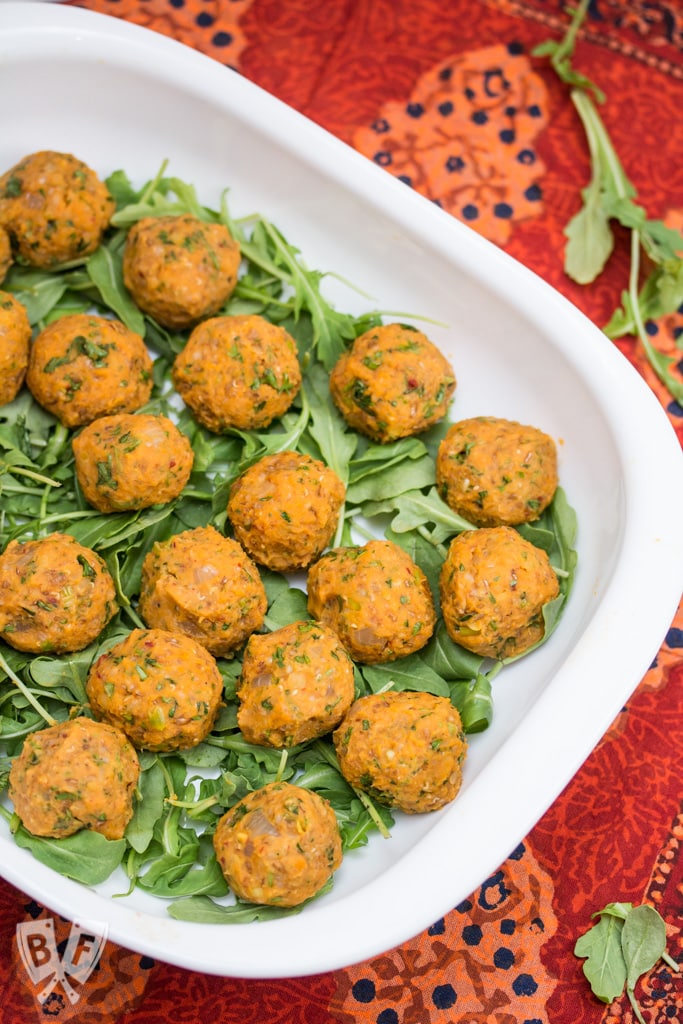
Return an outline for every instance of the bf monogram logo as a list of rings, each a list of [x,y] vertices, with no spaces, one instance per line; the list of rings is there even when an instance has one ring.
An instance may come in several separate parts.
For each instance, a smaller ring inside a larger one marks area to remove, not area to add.
[[[16,925],[17,944],[22,961],[37,991],[37,999],[43,1005],[59,983],[72,1005],[79,1000],[82,987],[96,966],[106,942],[106,926],[99,922],[81,922],[72,924],[62,958],[58,951],[53,918],[22,922]],[[73,982],[78,983],[79,991],[75,988]]]

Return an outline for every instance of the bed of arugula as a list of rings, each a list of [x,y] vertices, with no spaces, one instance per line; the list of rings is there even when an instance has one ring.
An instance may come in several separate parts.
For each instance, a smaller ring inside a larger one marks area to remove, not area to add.
[[[136,608],[143,559],[154,543],[180,531],[209,523],[229,533],[225,510],[230,485],[242,471],[266,454],[292,448],[327,462],[347,485],[346,506],[333,544],[362,543],[365,537],[384,535],[404,548],[425,572],[439,609],[438,575],[450,538],[471,525],[451,511],[436,494],[434,472],[435,451],[449,424],[443,423],[422,436],[380,446],[349,430],[328,396],[328,371],[357,334],[382,321],[378,312],[356,317],[337,311],[322,296],[323,273],[307,268],[299,252],[261,215],[235,222],[223,197],[218,210],[201,206],[193,186],[166,175],[165,167],[137,192],[122,170],[106,180],[118,206],[103,246],[85,261],[50,273],[15,265],[3,285],[24,303],[35,328],[67,313],[94,310],[117,316],[145,338],[155,358],[153,395],[144,411],[170,414],[191,440],[195,459],[191,479],[177,501],[136,512],[103,514],[86,505],[74,479],[71,434],[33,401],[25,388],[12,404],[0,408],[0,543],[64,531],[104,556],[116,583],[121,610],[92,646],[67,656],[22,654],[0,642],[0,790],[6,788],[10,763],[28,733],[74,714],[88,713],[85,682],[92,660],[141,623]],[[218,659],[225,684],[226,703],[209,738],[194,749],[172,754],[140,753],[141,773],[134,815],[123,839],[113,842],[87,829],[61,840],[33,837],[21,826],[8,801],[0,807],[17,843],[54,870],[88,885],[100,884],[120,866],[128,879],[121,894],[136,887],[169,901],[168,912],[178,919],[229,923],[271,918],[298,911],[233,902],[213,854],[211,837],[219,816],[249,791],[275,779],[295,780],[332,801],[346,851],[366,844],[372,833],[390,834],[392,813],[351,788],[340,775],[331,743],[324,738],[283,752],[246,743],[237,728],[235,690],[241,660]],[[298,341],[304,386],[291,409],[266,432],[232,431],[219,437],[199,426],[173,395],[169,370],[187,335],[170,333],[140,313],[122,285],[121,257],[127,229],[142,216],[190,212],[205,220],[223,220],[241,245],[243,265],[239,283],[224,312],[259,314],[284,326]],[[488,728],[493,715],[492,680],[505,664],[479,658],[452,643],[440,621],[426,648],[391,664],[355,667],[357,695],[389,688],[422,690],[449,697],[460,711],[468,735]],[[575,516],[561,488],[540,521],[519,529],[531,542],[546,550],[560,580],[560,596],[545,608],[546,641],[555,628],[571,588],[575,564]],[[261,570],[269,601],[265,627],[270,630],[308,616],[302,580]]]

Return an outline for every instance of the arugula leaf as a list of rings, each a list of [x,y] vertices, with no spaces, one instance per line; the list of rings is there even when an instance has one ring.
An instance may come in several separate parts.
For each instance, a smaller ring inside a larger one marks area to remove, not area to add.
[[[129,329],[143,337],[145,336],[145,317],[135,304],[124,286],[121,253],[121,247],[117,239],[102,245],[87,259],[86,268],[89,276],[99,293],[102,302],[112,310]]]
[[[609,1003],[622,994],[627,978],[627,970],[621,947],[621,933],[623,926],[623,921],[611,915],[604,915],[591,929],[578,939],[574,948],[575,956],[587,959],[583,967],[583,971],[596,997],[605,1003]]]
[[[430,539],[433,544],[438,544],[458,533],[475,528],[471,523],[455,513],[443,502],[434,486],[426,494],[419,490],[409,490],[397,495],[388,497],[382,500],[364,502],[362,506],[364,514],[368,516],[375,516],[394,511],[396,514],[391,522],[391,528],[396,534],[423,528],[426,523],[435,523],[435,528],[430,535]]]
[[[32,835],[21,824],[13,833],[15,841],[19,847],[29,850],[37,860],[61,874],[87,885],[96,885],[106,880],[121,863],[126,849],[126,840],[109,840],[99,833],[87,829],[83,829],[70,836],[58,839],[54,838],[45,838]],[[0,808],[0,814],[8,815],[4,808]]]
[[[579,284],[590,284],[600,275],[612,251],[614,242],[610,222],[616,221],[631,232],[631,262],[628,288],[624,295],[622,308],[615,312],[604,329],[609,338],[632,333],[639,338],[647,358],[658,377],[678,402],[683,402],[683,382],[671,372],[676,360],[657,351],[647,334],[645,321],[675,312],[683,299],[683,234],[648,216],[645,210],[636,202],[637,192],[624,170],[596,106],[605,100],[604,94],[587,77],[573,69],[572,60],[577,34],[587,14],[589,0],[580,0],[562,41],[548,41],[535,48],[534,55],[550,57],[551,64],[561,81],[570,86],[570,97],[582,122],[589,149],[591,168],[591,180],[582,193],[582,206],[566,227],[565,272]],[[655,266],[639,289],[641,247]]]
[[[216,903],[206,895],[197,895],[177,900],[169,906],[168,913],[173,919],[192,922],[218,924],[242,924],[256,921],[273,920],[297,914],[304,908],[304,904],[291,908],[277,907],[239,902],[229,905]]]
[[[622,995],[625,990],[639,1024],[645,1024],[634,990],[639,979],[646,974],[662,959],[676,973],[681,968],[668,954],[666,948],[666,925],[660,914],[652,906],[645,904],[634,907],[631,903],[615,902],[591,915],[599,921],[578,939],[574,948],[575,956],[585,959],[583,971],[596,997],[607,1004]]]

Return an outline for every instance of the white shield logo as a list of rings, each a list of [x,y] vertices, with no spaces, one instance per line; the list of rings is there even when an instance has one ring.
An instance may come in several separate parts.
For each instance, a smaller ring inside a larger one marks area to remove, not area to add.
[[[71,982],[77,982],[81,988],[96,966],[106,942],[107,927],[100,922],[86,921],[72,923],[64,954],[61,960],[58,952],[53,919],[19,922],[16,927],[17,946],[27,972],[37,990],[37,999],[43,1005],[59,982],[72,1005],[78,1001],[80,995]]]

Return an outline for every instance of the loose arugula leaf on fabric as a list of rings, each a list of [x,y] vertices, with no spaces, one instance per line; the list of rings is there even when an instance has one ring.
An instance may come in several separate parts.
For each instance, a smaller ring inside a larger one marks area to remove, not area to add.
[[[591,915],[599,921],[577,940],[574,949],[575,956],[585,959],[583,971],[596,997],[606,1003],[610,1003],[625,991],[639,1024],[646,1024],[634,993],[637,982],[662,959],[672,971],[678,973],[681,968],[669,955],[666,948],[666,924],[653,906],[645,904],[634,907],[631,903],[615,902]]]
[[[591,175],[590,183],[582,192],[582,207],[566,226],[565,270],[570,277],[581,284],[590,284],[601,274],[613,248],[612,220],[631,231],[629,280],[622,307],[614,313],[604,330],[611,338],[632,334],[639,338],[648,360],[661,381],[679,403],[683,402],[683,382],[671,371],[677,360],[660,353],[650,341],[645,322],[674,312],[683,300],[683,234],[650,217],[636,201],[637,191],[626,174],[595,104],[605,102],[605,96],[593,82],[574,68],[572,63],[577,35],[587,15],[590,0],[579,0],[563,40],[548,40],[533,51],[536,56],[549,56],[551,65],[562,82],[570,86],[570,97],[582,122],[589,148]],[[654,267],[641,286],[641,249],[647,254]]]

